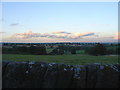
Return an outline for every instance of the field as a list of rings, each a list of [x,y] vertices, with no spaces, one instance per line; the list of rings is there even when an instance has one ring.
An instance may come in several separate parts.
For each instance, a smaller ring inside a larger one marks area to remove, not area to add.
[[[76,50],[76,54],[79,55],[77,54],[84,55],[85,55],[85,50]],[[54,49],[49,48],[46,49],[47,53],[53,52],[51,51]],[[70,51],[66,52],[63,53],[66,55],[72,55]]]
[[[118,56],[98,56],[82,55],[26,55],[10,54],[2,54],[2,60],[15,61],[38,61],[50,63],[56,62],[55,63],[59,64],[64,62],[66,64],[72,64],[74,65],[79,64],[83,64],[81,65],[90,63],[92,64],[93,63],[108,64],[114,64],[118,63]]]

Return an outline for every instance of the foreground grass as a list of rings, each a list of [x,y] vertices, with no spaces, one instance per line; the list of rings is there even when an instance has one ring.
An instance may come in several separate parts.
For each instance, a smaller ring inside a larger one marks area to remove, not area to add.
[[[50,63],[54,62],[58,64],[62,63],[63,62],[66,64],[74,64],[72,65],[81,64],[86,64],[90,63],[90,64],[94,63],[107,64],[114,64],[118,63],[118,56],[98,56],[82,55],[26,55],[10,54],[3,54],[2,56],[2,60],[15,61],[40,61]]]

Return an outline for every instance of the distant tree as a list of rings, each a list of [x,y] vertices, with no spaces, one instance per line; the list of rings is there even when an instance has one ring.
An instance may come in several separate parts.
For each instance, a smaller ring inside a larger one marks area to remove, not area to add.
[[[92,55],[97,55],[95,56],[100,55],[105,55],[106,53],[106,48],[103,44],[97,43],[97,45],[87,51],[90,51],[88,53]]]
[[[18,48],[21,53],[25,52],[29,52],[28,51],[27,47],[23,46]]]
[[[107,52],[107,54],[115,54],[114,50],[112,49],[108,49]]]
[[[119,55],[120,55],[120,47],[116,48],[116,54]]]
[[[43,46],[41,48],[41,54],[44,55],[46,54],[46,48],[47,47]]]
[[[45,55],[46,53],[46,47],[44,46],[35,46],[31,45],[29,49],[30,54],[41,55]]]
[[[35,53],[38,55],[46,55],[46,47],[44,46],[38,46],[40,47],[36,47]]]
[[[35,54],[35,51],[36,47],[32,45],[29,47],[29,53],[31,54]]]
[[[64,54],[64,50],[63,49],[59,49],[59,54],[62,55]]]
[[[71,49],[71,54],[76,54],[76,49],[74,48]]]
[[[53,46],[50,46],[50,48],[53,48]]]
[[[58,49],[53,49],[51,53],[49,54],[56,55],[58,54]]]

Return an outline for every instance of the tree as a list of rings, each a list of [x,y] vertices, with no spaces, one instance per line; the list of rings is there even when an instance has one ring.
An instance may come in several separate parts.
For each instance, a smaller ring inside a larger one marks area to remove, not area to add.
[[[31,45],[29,49],[30,54],[35,54],[35,51],[36,47],[32,45]]]
[[[98,43],[95,47],[91,48],[88,53],[94,55],[98,56],[96,55],[105,55],[106,53],[106,47],[102,44]]]
[[[71,54],[76,54],[76,49],[74,48],[71,49]]]
[[[41,54],[44,55],[46,54],[46,47],[45,46],[41,46]]]
[[[31,45],[29,49],[30,54],[41,55],[46,55],[46,47],[44,46],[40,46],[36,47],[38,46],[33,46]]]
[[[59,54],[62,55],[64,54],[64,50],[63,49],[59,49]]]
[[[120,55],[120,47],[116,48],[116,54],[119,55]]]
[[[58,49],[53,49],[51,53],[50,54],[54,55],[58,54]]]
[[[25,52],[29,52],[28,51],[27,47],[23,46],[18,48],[21,53]]]

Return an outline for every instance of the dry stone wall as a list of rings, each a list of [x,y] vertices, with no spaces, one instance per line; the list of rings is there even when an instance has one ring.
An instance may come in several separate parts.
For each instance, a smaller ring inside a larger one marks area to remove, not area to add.
[[[120,72],[119,74],[120,65],[118,64],[105,65],[95,64],[78,65],[74,65],[66,64],[63,63],[59,65],[55,63],[33,62],[35,61],[29,62],[11,62],[4,60],[2,63],[2,87],[3,89],[8,88],[119,88]]]

